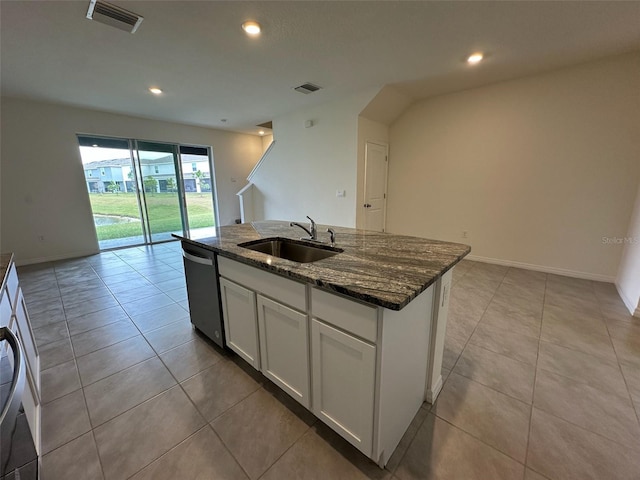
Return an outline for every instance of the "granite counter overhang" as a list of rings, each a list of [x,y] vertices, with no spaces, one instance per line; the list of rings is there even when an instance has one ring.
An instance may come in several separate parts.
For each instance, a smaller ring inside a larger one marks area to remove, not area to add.
[[[311,263],[297,263],[238,246],[238,244],[263,238],[280,237],[299,239],[304,232],[296,227],[290,227],[288,222],[278,221],[262,221],[216,228],[216,236],[198,239],[176,235],[172,236],[189,243],[215,252],[222,256],[296,280],[314,285],[326,291],[339,293],[367,303],[393,310],[400,310],[431,285],[469,253],[471,248],[465,245],[415,237],[337,227],[333,227],[336,233],[336,247],[343,249],[343,253]],[[326,226],[318,225],[319,238],[327,241]]]

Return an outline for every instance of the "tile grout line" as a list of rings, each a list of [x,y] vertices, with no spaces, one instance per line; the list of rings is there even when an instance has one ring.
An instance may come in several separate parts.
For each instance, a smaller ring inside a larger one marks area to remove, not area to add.
[[[503,283],[507,273],[510,267],[507,267],[503,276],[500,282],[493,292],[486,306],[483,311],[466,341],[451,369],[450,372],[453,372],[459,360],[462,356],[469,343],[479,324],[486,312],[486,311],[493,300],[497,291]],[[470,271],[477,267],[475,264],[470,270]],[[465,277],[468,273],[470,272],[466,272]],[[446,330],[445,333],[446,336]]]
[[[387,470],[394,476],[398,468],[406,456],[416,437],[419,431],[422,427],[428,416],[431,412],[429,408],[428,410],[425,410],[425,416],[417,427],[415,432],[408,443],[406,448],[399,459],[393,471]],[[385,465],[385,470],[387,469]]]
[[[71,334],[69,337],[69,343],[71,347],[74,362],[76,366],[78,378],[81,388],[80,387],[87,417],[89,424],[91,435],[94,442],[95,449],[97,454],[98,460],[100,466],[102,477],[106,479],[103,463],[97,443],[95,436],[95,434],[89,413],[89,410],[84,390],[77,365],[75,350],[73,343],[71,340]],[[65,321],[67,324],[67,330],[68,328],[68,322],[65,308],[63,303],[63,310],[65,317]],[[80,437],[89,432],[86,432],[70,441],[73,441]],[[53,452],[55,449],[49,452],[49,453]],[[56,448],[60,448],[60,446]],[[56,276],[57,279],[57,273]]]
[[[533,404],[533,398],[535,395],[535,387],[537,379],[538,368],[540,353],[542,342],[541,335],[538,335],[538,347],[535,366],[534,371],[534,388],[532,394],[532,401],[530,405],[529,429],[527,437],[527,445],[525,458],[524,462],[525,468],[525,475],[526,473],[526,464],[528,460],[529,454],[529,445],[531,437],[532,418],[534,405]],[[488,304],[485,308],[483,312],[471,333],[464,345],[461,351],[451,369],[451,372],[455,368],[460,358],[467,347],[482,318],[488,307],[493,300],[498,290],[504,283],[506,276],[506,272],[500,283],[494,292],[490,299]],[[587,428],[576,424],[556,415],[549,413],[544,410],[540,410],[545,412],[545,413],[558,419],[569,424],[573,425],[582,430],[596,435],[605,439],[612,442],[619,443],[613,440],[612,440],[607,437],[596,432],[593,432]],[[398,467],[404,459],[409,449],[415,440],[415,437],[420,429],[424,423],[425,419],[429,417],[427,416],[433,412],[427,411],[425,417],[420,424],[416,430],[416,432],[413,436],[411,440],[408,444],[407,448],[404,452],[398,463]],[[475,438],[482,443],[510,458],[513,458],[508,455],[504,453],[500,450],[492,446],[477,438],[473,435],[458,427],[452,424],[446,420],[441,418],[434,414],[435,417],[440,419],[451,425],[455,428]],[[291,446],[289,446],[285,452],[268,467],[266,471],[261,474],[260,477],[261,478],[272,468],[274,464],[278,462],[281,457],[288,451],[290,450],[292,446],[296,444],[306,433],[310,429],[313,427],[309,426],[301,436],[293,442]],[[69,340],[71,344],[74,363],[78,375],[79,377],[79,371],[75,354],[75,349],[71,341],[71,337],[69,327],[68,320],[66,320],[66,312],[63,304],[63,311],[65,315],[65,322],[67,331],[69,334]],[[153,460],[150,464],[161,458],[183,443],[194,435],[201,431],[205,427],[203,426],[202,428],[197,430],[193,434],[189,436],[184,440],[180,442],[175,446],[170,449],[159,457]],[[182,386],[180,381],[179,383],[173,374],[168,368],[164,362],[160,357],[160,355],[156,352],[155,348],[151,347],[152,351],[155,353],[155,357],[159,358],[161,362],[165,367],[176,381],[177,385],[181,386],[183,392],[186,394],[186,392]],[[544,315],[544,310],[547,288],[548,290],[548,276],[545,279],[545,294],[543,297],[543,306],[542,315]],[[211,422],[207,422],[205,418],[206,425],[207,425],[212,429],[214,433],[220,440],[227,450],[228,449],[220,437],[211,424]],[[131,318],[125,310],[125,313],[140,333],[143,339],[148,342],[146,338],[137,325]],[[614,352],[616,356],[616,359],[618,367],[621,371],[622,366],[617,352],[614,347]],[[132,366],[127,367],[113,374],[113,375],[127,369],[139,364],[147,360],[154,358],[153,356],[148,359],[146,359]],[[598,309],[599,307],[601,318],[603,315],[603,307],[602,303],[598,300]],[[612,339],[611,334],[609,330],[609,325],[605,322],[610,343],[612,343]],[[95,431],[94,433],[95,428],[93,426],[91,429],[93,439],[97,450],[97,443],[95,439]],[[85,408],[87,408],[87,415],[88,413],[88,406],[86,403],[86,396],[84,396],[84,387],[81,383],[81,388],[83,391],[83,395],[85,402]],[[630,396],[629,387],[625,377],[621,372],[624,382],[625,380],[625,385]],[[225,411],[229,410],[239,403],[255,393],[254,392],[241,400]],[[168,389],[161,392],[150,399],[146,399],[144,403],[166,392]],[[99,455],[99,450],[98,453],[98,458],[101,464],[101,468],[104,475],[104,470],[101,459]],[[580,352],[579,350],[575,350],[570,347],[565,346],[561,345],[562,347],[582,353],[586,352]],[[235,458],[231,452],[229,452],[239,466],[242,468],[239,462]],[[184,344],[180,344],[173,347],[167,351],[173,350]],[[56,285],[59,289],[57,282],[57,273],[54,267],[54,275],[56,275]],[[463,278],[467,275],[468,271],[463,274],[458,281]],[[262,384],[257,390],[264,389],[264,385]],[[76,392],[78,390],[73,390],[75,391],[70,393],[62,396],[61,398],[65,396]],[[196,409],[200,415],[203,419],[204,417],[199,411],[196,406]],[[48,453],[50,453],[61,447],[57,447],[57,448]],[[638,412],[634,409],[636,412],[636,417],[638,417]],[[149,465],[145,465],[141,470],[147,467]],[[191,378],[201,372],[197,372],[199,373],[194,374]],[[473,268],[470,268],[469,271],[473,271]],[[123,342],[131,339],[124,339]],[[192,404],[191,398],[187,395]],[[102,349],[107,348],[112,345],[107,346]],[[267,393],[271,393],[266,388]],[[519,463],[522,464],[522,462],[515,460]],[[66,442],[64,445],[68,444],[70,442]],[[121,305],[119,301],[118,300],[118,305]],[[476,380],[470,379],[472,382]],[[523,400],[517,399],[521,402]],[[623,445],[627,448],[629,446]],[[102,350],[101,348],[96,351]],[[179,303],[174,301],[173,303]],[[104,378],[108,378],[110,375]],[[122,415],[123,411],[122,413],[117,416]],[[482,349],[483,347],[478,346]],[[507,273],[509,270],[507,268]],[[591,283],[591,284],[593,288],[593,284]],[[164,291],[162,293],[166,294]],[[161,326],[157,328],[162,328]],[[120,342],[116,342],[116,343],[122,343]],[[491,388],[490,386],[486,388]],[[134,475],[138,473],[137,471]],[[154,329],[153,331],[158,330]],[[213,367],[213,365],[210,367],[209,368]],[[153,282],[151,282],[154,286]],[[42,326],[44,327],[48,325]],[[591,356],[593,355],[587,354]],[[185,381],[189,379],[185,379]],[[169,388],[173,388],[175,386]],[[139,404],[135,406],[139,406]],[[126,410],[128,411],[132,409]],[[70,440],[72,441],[76,439]],[[143,276],[142,274],[139,275]],[[55,367],[49,367],[54,368]],[[632,403],[633,406],[633,400]],[[91,419],[90,423],[91,425]],[[99,273],[98,276],[99,278]],[[189,342],[184,342],[187,343]],[[92,353],[94,352],[89,352]],[[493,352],[496,353],[498,352]],[[571,377],[566,377],[569,378]],[[225,413],[221,414],[222,415]]]
[[[267,468],[264,472],[259,475],[256,479],[257,480],[263,479],[266,474],[272,469],[281,458],[285,456],[285,454],[291,450],[301,439],[311,431],[313,424],[306,427],[308,428],[297,438],[292,442],[290,446],[285,449]]]
[[[611,333],[609,329],[609,324],[604,320],[605,316],[603,312],[601,301],[598,301],[599,310],[604,322],[609,338],[610,342],[616,358],[616,362],[624,383],[627,390],[628,399],[634,412],[639,426],[640,426],[640,409],[636,408],[626,376],[624,374],[618,353],[612,338]]]
[[[85,386],[82,383],[81,378],[80,380],[79,370],[77,366],[77,360],[75,359],[79,358],[76,355],[75,348],[71,339],[67,316],[66,309],[61,297],[60,296],[63,313],[65,316],[65,321],[68,334],[69,332],[69,337],[68,339],[71,346],[71,350],[73,357],[74,364],[76,368],[76,373],[78,374],[78,378],[80,381],[80,389],[82,392],[83,399],[87,415],[87,417],[89,421],[90,431],[92,435],[96,449],[100,466],[102,472],[103,478],[106,478],[105,475],[103,463],[102,458],[101,458],[99,449],[97,447],[97,442],[95,436],[95,428],[99,427],[100,425],[94,426],[90,416],[89,413],[88,402],[87,404],[86,396],[84,390]],[[49,454],[60,448],[65,445],[79,438],[89,432],[84,432],[82,434],[55,448],[49,452],[46,453]],[[137,325],[131,319],[126,311],[124,311],[127,316],[136,329],[140,332],[140,336],[146,340],[147,342],[146,338],[139,329]],[[129,411],[134,408],[145,402],[154,398],[155,398],[163,393],[164,393],[169,389],[167,389],[154,396],[135,406],[130,409],[129,409],[125,411]],[[60,292],[60,288],[57,279],[58,281],[58,275],[54,264],[53,271],[56,278],[56,289],[57,287],[59,292]],[[162,363],[169,372],[171,375],[171,373],[159,356],[153,347],[150,346],[156,355],[156,356]],[[90,264],[89,265],[96,275],[100,280],[104,284],[101,277],[100,276]],[[78,390],[74,390],[74,391],[62,396],[57,399],[62,398],[63,398],[67,395],[69,395],[78,391]],[[124,342],[125,341],[134,337],[130,337],[129,339],[125,339],[120,342],[116,342],[116,344]],[[131,367],[131,366],[124,369],[114,373],[119,373]],[[95,350],[96,351],[102,350],[102,349],[107,348],[112,345],[107,345],[109,346],[104,347],[101,349]],[[121,415],[126,412],[121,412],[120,414],[115,417],[113,418],[115,418]],[[143,362],[138,362],[133,366],[138,365]],[[117,303],[121,306],[120,302],[116,298]],[[88,355],[94,352],[90,352],[85,355]],[[149,360],[154,357],[152,357],[143,361]],[[102,311],[107,309],[102,309],[97,311]],[[95,313],[96,312],[91,312],[87,314],[84,315],[87,315],[91,313]],[[206,419],[202,418],[205,422],[206,424]],[[93,383],[97,383],[97,381],[90,384],[92,385]],[[108,422],[103,422],[102,425]],[[54,367],[50,367],[50,368],[54,368],[55,366]],[[106,378],[110,377],[108,376],[109,377],[104,377]],[[173,385],[172,387],[169,388],[173,388]],[[111,418],[109,421],[112,420]],[[101,327],[96,327],[99,328]],[[94,330],[96,329],[91,329]],[[47,402],[50,403],[52,402]],[[43,405],[44,407],[44,402]]]
[[[129,320],[138,331],[140,335],[149,346],[154,353],[156,357],[151,357],[135,364],[131,366],[125,368],[106,377],[107,378],[122,372],[128,369],[139,365],[144,362],[152,359],[157,358],[168,372],[173,378],[176,384],[162,391],[140,403],[120,413],[114,417],[104,422],[99,425],[94,426],[89,413],[89,409],[84,390],[84,386],[82,386],[82,390],[83,396],[85,403],[85,407],[87,410],[87,414],[91,428],[92,437],[93,437],[95,444],[99,462],[101,467],[103,478],[107,478],[104,469],[102,457],[101,457],[99,448],[97,446],[97,441],[95,435],[95,429],[134,409],[135,408],[164,394],[170,389],[180,385],[180,384],[166,365],[162,360],[160,356],[156,350],[151,346],[146,338],[143,333],[135,322],[131,318],[128,312],[122,307],[122,303],[113,295],[118,304],[122,309]],[[132,475],[134,475],[155,461],[162,456],[154,459],[148,464],[144,466],[139,470]],[[116,342],[116,344],[126,341],[135,337],[131,337],[120,342]],[[198,412],[204,421],[206,426],[206,419]],[[97,381],[90,384],[91,385],[105,379],[103,378]],[[102,279],[98,273],[94,270],[94,271],[102,281]],[[169,449],[169,451],[178,446],[177,445]],[[106,348],[115,344],[114,344],[103,347]],[[193,433],[195,435],[198,431],[202,429],[200,429]],[[188,439],[184,439],[179,444],[187,440]],[[74,360],[75,358],[75,349],[74,351]],[[183,393],[187,393],[182,389]],[[102,350],[103,349],[99,349],[95,351]],[[108,286],[106,287],[111,291]],[[91,352],[86,355],[92,354]],[[71,344],[73,349],[73,343]],[[187,398],[191,399],[187,395]],[[164,454],[169,452],[165,452]]]
[[[580,429],[597,436],[607,441],[615,443],[625,448],[630,448],[626,444],[618,440],[614,440],[598,432],[596,432],[582,425],[577,424],[567,419],[557,415],[554,413],[538,407],[535,407],[532,400],[532,415],[533,413],[533,408],[537,408],[544,413],[560,420]],[[598,358],[598,355],[589,354],[576,350],[570,348],[563,345],[556,344],[552,342],[548,342],[574,351]],[[588,386],[592,386],[579,381],[578,381],[570,377],[552,372],[550,373],[566,378],[575,382],[583,384]],[[541,339],[539,343],[539,347],[543,340]],[[633,409],[633,402],[631,399],[631,405]],[[534,396],[535,394],[535,382],[534,384]],[[537,366],[536,368],[536,378],[537,376]],[[621,371],[623,378],[624,381],[624,376]],[[617,366],[620,366],[619,361]],[[599,308],[600,310],[600,304],[598,304]],[[596,388],[595,386],[590,388]],[[527,457],[528,455],[528,449],[527,451]],[[546,371],[548,370],[542,369]],[[544,315],[544,308],[543,313]],[[637,411],[636,414],[637,417]]]
[[[530,409],[529,421],[528,426],[524,465],[525,465],[525,476],[526,474],[526,470],[529,458],[529,451],[532,429],[532,424],[534,405],[535,392],[537,380],[538,365],[540,354],[542,331],[542,327],[544,315],[544,307],[546,298],[548,279],[548,275],[545,274],[545,285],[542,303],[543,307],[540,316],[540,333],[538,337],[538,345],[536,357],[536,364],[534,368],[534,375]]]
[[[467,346],[480,321],[486,310],[495,296],[496,293],[503,283],[507,273],[512,267],[508,267],[500,283],[496,288],[492,296],[484,310],[483,313],[462,350],[459,356],[451,370],[450,373],[455,373],[471,381],[479,384],[493,391],[504,395],[527,405],[532,409],[533,407],[533,399],[531,404],[528,404],[521,399],[512,396],[503,392],[501,392],[492,387],[485,385],[478,381],[467,377],[454,371],[454,369]],[[524,466],[523,471],[523,476],[526,472],[526,455],[527,451],[525,450],[525,458],[524,462],[518,460],[494,446],[489,444],[482,439],[462,428],[457,426],[446,419],[442,418],[432,411],[433,405],[432,403],[432,407],[427,411],[427,415],[431,414],[438,419],[447,423],[456,429],[472,437],[484,445],[509,458],[519,464]],[[408,447],[398,465],[399,466],[409,449]],[[482,347],[478,346],[478,348],[483,348],[484,350],[491,351]],[[427,420],[425,418],[422,423]],[[527,444],[527,449],[528,451],[528,442]],[[525,363],[524,361],[519,363]],[[506,355],[498,354],[504,356]]]

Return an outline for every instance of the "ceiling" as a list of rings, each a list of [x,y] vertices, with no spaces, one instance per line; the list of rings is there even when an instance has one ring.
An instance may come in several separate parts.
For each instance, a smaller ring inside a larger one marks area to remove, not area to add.
[[[509,1],[505,2],[350,1],[113,1],[145,18],[135,35],[84,18],[90,1],[5,1],[0,1],[1,95],[63,103],[138,116],[251,133],[259,131],[255,125],[291,111],[334,100],[351,93],[389,84],[416,99],[501,81],[640,48],[640,2],[592,1],[546,2]],[[245,20],[257,20],[264,31],[258,38],[249,38],[240,27]],[[312,95],[302,95],[291,88],[306,82],[316,83],[324,88]],[[473,68],[465,63],[466,56],[475,51],[486,52],[486,60]],[[161,86],[165,93],[157,98],[146,90],[151,85]]]

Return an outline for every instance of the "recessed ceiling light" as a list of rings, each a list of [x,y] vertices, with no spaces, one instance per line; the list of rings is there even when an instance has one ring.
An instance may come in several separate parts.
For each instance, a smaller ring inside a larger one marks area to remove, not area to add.
[[[479,52],[471,55],[467,58],[467,62],[470,64],[476,64],[480,62],[483,58],[483,54]]]
[[[248,21],[242,24],[242,26],[243,30],[249,35],[253,36],[258,35],[261,31],[261,29],[260,24],[254,21]]]
[[[260,134],[258,135],[264,135],[265,133],[265,131],[264,130],[260,130],[258,133]]]
[[[156,95],[159,95],[163,93],[163,92],[160,88],[156,87],[150,87],[149,90],[152,93]]]

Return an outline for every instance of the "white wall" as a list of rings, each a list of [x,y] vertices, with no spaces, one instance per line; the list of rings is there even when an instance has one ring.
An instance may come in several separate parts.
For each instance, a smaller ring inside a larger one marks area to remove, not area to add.
[[[261,137],[262,145],[262,149],[263,153],[266,151],[273,140],[273,134],[265,134],[265,135]]]
[[[636,316],[640,317],[640,187],[637,194],[634,208],[629,227],[628,233],[623,240],[624,244],[624,248],[616,280],[616,285],[621,297],[632,314]]]
[[[614,281],[623,246],[603,243],[603,237],[622,237],[626,235],[640,176],[640,54],[636,52],[557,71],[429,99],[413,105],[391,126],[387,225],[388,231],[472,244],[472,255],[505,263],[517,264],[591,278]],[[469,239],[460,237],[463,230],[469,231]]]
[[[76,108],[8,98],[2,98],[1,190],[0,197],[2,232],[0,250],[15,252],[19,263],[25,263],[78,256],[97,252],[98,248],[76,135],[82,133],[212,146],[221,225],[229,224],[239,217],[239,204],[235,194],[262,153],[262,141],[260,137]],[[43,241],[38,240],[38,236],[45,236]]]
[[[359,93],[341,100],[281,116],[273,120],[273,131],[276,144],[252,177],[256,190],[254,194],[254,209],[256,218],[304,221],[307,214],[319,223],[350,227],[355,226],[358,114],[374,95],[375,91]],[[346,197],[336,197],[336,190],[345,190]],[[310,128],[304,128],[307,120],[313,121],[314,125]]]
[[[366,143],[369,142],[388,145],[389,133],[389,127],[382,123],[360,116],[358,120],[357,166],[357,189],[356,212],[356,224],[357,228],[364,228],[365,224],[364,193],[365,171],[365,165]]]

